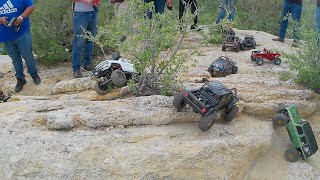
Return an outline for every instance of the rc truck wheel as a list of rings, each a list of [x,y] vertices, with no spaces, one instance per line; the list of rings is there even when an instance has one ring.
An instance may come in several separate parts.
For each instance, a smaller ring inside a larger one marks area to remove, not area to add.
[[[256,47],[256,42],[254,42],[253,45],[253,49],[257,48]]]
[[[288,121],[288,119],[286,115],[282,114],[277,114],[273,119],[273,125],[277,127],[282,127],[286,125]]]
[[[173,101],[173,105],[177,110],[179,112],[185,107],[187,103],[186,102],[184,99],[184,92],[181,92],[179,93],[175,96]]]
[[[94,86],[94,89],[96,93],[100,95],[104,95],[108,93],[109,91],[109,84],[111,83],[107,82],[106,84],[102,85],[101,86],[101,82],[96,82]]]
[[[224,68],[222,75],[224,77],[226,77],[228,75],[228,71],[225,69]]]
[[[250,55],[252,56],[250,57],[252,61],[256,61],[256,57],[255,59],[254,56]]]
[[[226,52],[224,51],[226,51],[226,47],[224,46],[222,46],[222,51]]]
[[[240,50],[245,50],[245,45],[246,44],[242,43],[240,45]]]
[[[232,69],[232,74],[237,74],[238,68],[237,66],[233,66]]]
[[[290,148],[286,150],[285,155],[285,159],[290,162],[295,162],[299,159],[300,155],[300,152],[294,147],[290,147]]]
[[[274,64],[276,65],[280,65],[281,63],[281,59],[279,57],[275,57],[277,58],[274,58]]]
[[[126,81],[126,77],[123,71],[122,71],[118,69],[116,70],[114,70],[111,74],[111,79],[113,83],[117,86],[121,86],[125,85]]]
[[[240,45],[239,43],[236,47],[236,52],[239,52],[240,50]]]
[[[217,118],[217,116],[215,112],[213,113],[212,113],[206,116],[203,116],[203,117],[200,122],[198,126],[200,130],[201,129],[204,132],[208,131],[212,126],[216,120]]]
[[[230,122],[233,120],[237,113],[239,109],[239,107],[235,105],[234,105],[230,111],[227,113],[226,111],[225,121]]]
[[[261,58],[256,58],[256,63],[259,67],[260,66],[263,64],[263,59]]]

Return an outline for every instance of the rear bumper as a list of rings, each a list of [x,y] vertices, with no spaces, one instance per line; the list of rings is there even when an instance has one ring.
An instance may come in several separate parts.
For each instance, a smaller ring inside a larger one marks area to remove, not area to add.
[[[190,93],[188,91],[188,96],[184,96],[184,98],[188,105],[191,107],[197,112],[203,115],[206,114],[202,112],[203,105],[199,101],[197,98]]]

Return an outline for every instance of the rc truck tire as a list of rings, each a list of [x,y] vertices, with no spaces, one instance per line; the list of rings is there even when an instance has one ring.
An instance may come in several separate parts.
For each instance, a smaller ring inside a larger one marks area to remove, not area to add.
[[[111,74],[111,79],[113,83],[117,86],[121,86],[120,87],[125,85],[126,83],[126,77],[123,71],[122,71],[118,69],[116,70],[114,70]]]
[[[276,65],[280,65],[281,63],[281,59],[279,57],[275,57],[277,58],[274,58],[274,64]]]
[[[256,42],[254,42],[253,45],[253,49],[257,48],[256,47]]]
[[[273,125],[277,127],[282,127],[286,125],[288,121],[288,117],[286,115],[282,114],[277,114],[273,119]]]
[[[239,107],[235,105],[234,105],[230,111],[228,112],[226,112],[225,121],[230,122],[233,120],[239,110]]]
[[[226,77],[228,75],[228,71],[225,69],[224,68],[222,75],[224,77]]]
[[[261,58],[256,58],[256,63],[259,67],[260,66],[263,64],[263,59]]]
[[[238,70],[238,67],[237,66],[233,66],[232,69],[232,74],[237,74]]]
[[[216,120],[217,119],[217,115],[215,111],[214,113],[208,114],[210,115],[203,116],[203,117],[200,122],[198,126],[200,130],[201,129],[204,132],[208,131],[212,126]]]
[[[297,147],[291,147],[287,149],[285,153],[285,159],[290,162],[295,162],[299,159],[300,155],[300,152],[295,148]]]
[[[252,56],[250,57],[252,61],[256,61],[256,57],[255,59],[254,56],[250,55]]]
[[[239,52],[240,50],[240,45],[239,43],[236,47],[236,52]]]
[[[245,50],[245,45],[246,44],[242,43],[240,45],[240,50]]]
[[[101,82],[96,82],[93,88],[94,88],[95,92],[100,95],[104,95],[108,93],[109,91],[109,83],[108,81],[105,85],[101,86]]]
[[[173,105],[177,110],[179,112],[185,107],[187,103],[186,102],[184,99],[184,93],[186,92],[181,92],[179,93],[175,96],[173,101]]]
[[[222,46],[222,51],[226,52],[224,51],[226,51],[226,47],[224,46]]]

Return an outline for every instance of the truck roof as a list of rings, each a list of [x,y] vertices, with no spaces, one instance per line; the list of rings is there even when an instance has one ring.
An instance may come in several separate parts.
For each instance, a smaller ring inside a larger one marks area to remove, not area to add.
[[[226,86],[219,81],[211,81],[206,83],[211,89],[212,90],[219,96],[220,96],[231,93],[231,91],[230,90],[226,88]]]

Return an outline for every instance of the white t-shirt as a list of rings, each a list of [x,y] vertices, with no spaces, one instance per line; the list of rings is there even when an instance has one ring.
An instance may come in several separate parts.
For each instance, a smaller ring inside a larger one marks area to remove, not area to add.
[[[87,12],[94,11],[92,4],[91,6],[86,4],[82,2],[74,2],[73,5],[73,10],[77,12]]]

